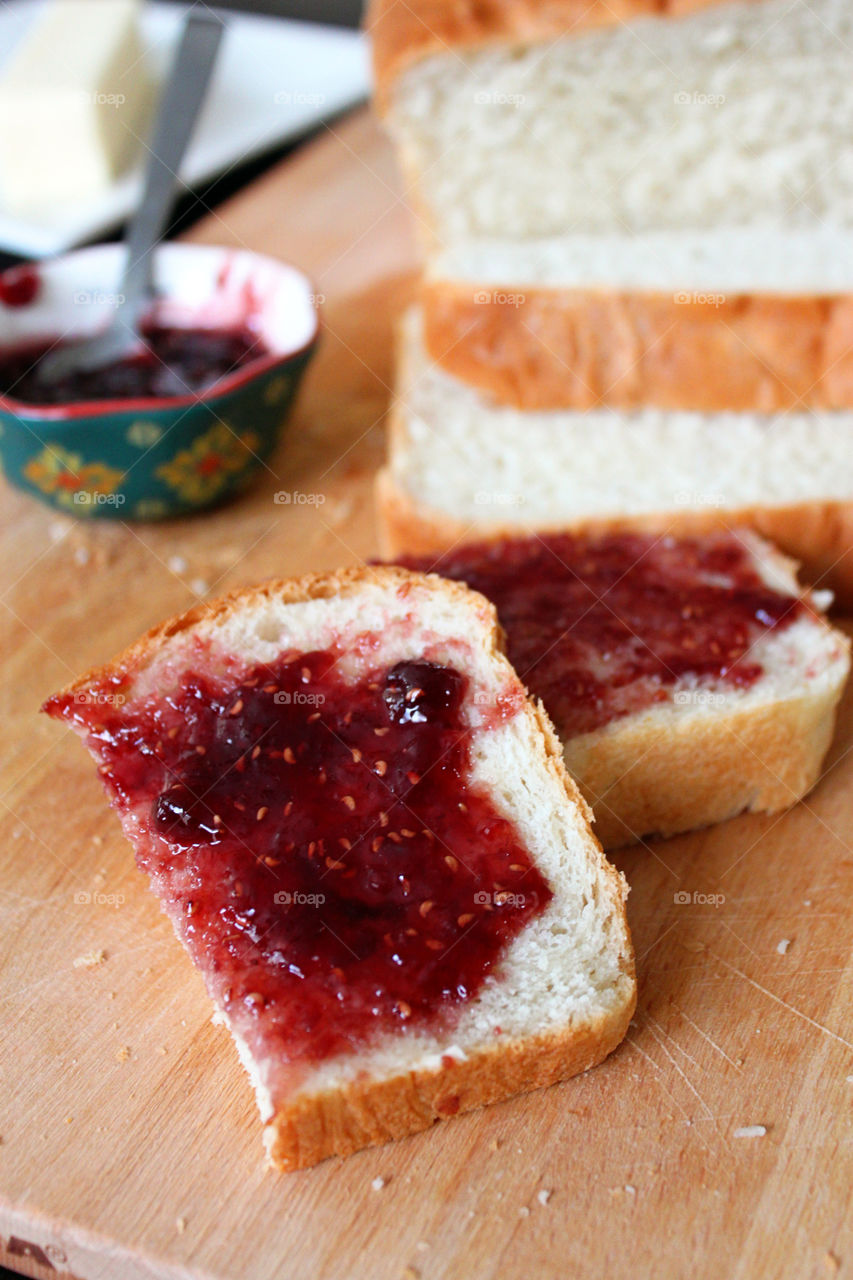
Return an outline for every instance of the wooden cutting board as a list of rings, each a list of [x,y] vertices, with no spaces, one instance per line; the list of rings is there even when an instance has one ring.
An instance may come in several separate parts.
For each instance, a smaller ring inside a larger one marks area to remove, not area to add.
[[[853,968],[850,951],[853,886],[853,703],[848,698],[824,779],[809,801],[782,817],[745,817],[705,832],[616,855],[631,883],[630,914],[639,963],[640,1005],[626,1042],[602,1067],[567,1084],[449,1122],[410,1140],[288,1176],[264,1169],[254,1099],[226,1033],[212,1028],[206,994],[132,860],[88,758],[72,735],[36,713],[42,697],[198,597],[268,576],[355,562],[376,552],[370,481],[383,453],[383,417],[391,373],[391,325],[411,286],[414,254],[388,148],[364,112],[341,124],[206,220],[191,239],[249,246],[305,265],[326,297],[324,339],[274,470],[244,501],[209,516],[160,526],[78,525],[2,488],[3,609],[2,1010],[0,1109],[0,1259],[31,1276],[382,1280],[488,1277],[822,1277],[853,1274],[851,1115],[853,1108]],[[323,496],[322,504],[277,506],[272,495],[283,488]]]

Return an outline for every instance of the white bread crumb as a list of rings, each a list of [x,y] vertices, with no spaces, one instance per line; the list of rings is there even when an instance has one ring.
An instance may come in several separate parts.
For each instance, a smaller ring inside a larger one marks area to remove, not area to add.
[[[540,1205],[544,1206],[547,1205],[553,1192],[549,1189],[542,1189],[537,1194],[537,1199]]]
[[[752,1125],[742,1126],[734,1130],[733,1136],[736,1138],[747,1138],[762,1137],[766,1135],[767,1131],[766,1127],[760,1124]]]
[[[76,957],[73,962],[73,968],[91,968],[104,963],[107,958],[106,952],[102,949],[97,949]]]
[[[791,939],[784,938],[779,941],[776,949],[778,954],[782,955],[786,955],[791,944]]]
[[[378,1176],[372,1180],[371,1186],[374,1191],[380,1191],[386,1186],[386,1180],[383,1176]]]

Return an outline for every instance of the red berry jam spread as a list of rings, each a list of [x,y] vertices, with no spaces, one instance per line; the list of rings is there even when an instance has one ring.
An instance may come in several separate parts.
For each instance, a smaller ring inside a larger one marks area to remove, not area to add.
[[[437,559],[404,558],[399,563],[465,582],[494,602],[507,636],[509,658],[530,691],[541,699],[563,737],[579,735],[671,698],[673,684],[687,678],[747,689],[763,674],[751,651],[756,642],[770,630],[788,626],[806,607],[800,599],[773,590],[761,581],[750,552],[734,534],[722,533],[683,539],[622,534],[592,539],[562,535],[528,537],[462,547]]]
[[[172,398],[199,393],[226,375],[268,354],[256,335],[245,329],[223,330],[148,326],[143,331],[141,349],[105,367],[92,370],[75,370],[49,384],[40,376],[39,362],[49,352],[73,345],[48,339],[0,352],[0,393],[29,404],[53,405],[119,399]]]
[[[425,662],[405,662],[354,685],[339,677],[334,651],[288,656],[228,681],[187,670],[174,692],[126,707],[107,690],[51,700],[45,709],[85,726],[117,808],[132,811],[143,830],[135,835],[138,865],[147,872],[215,998],[254,1052],[286,1064],[315,1062],[366,1043],[382,1031],[450,1027],[455,1011],[478,991],[508,944],[553,895],[512,826],[470,779],[469,730],[461,712],[468,679],[453,669]]]

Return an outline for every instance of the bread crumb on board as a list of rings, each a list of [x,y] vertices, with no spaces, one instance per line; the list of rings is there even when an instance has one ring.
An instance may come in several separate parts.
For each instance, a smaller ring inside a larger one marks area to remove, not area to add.
[[[754,1138],[766,1136],[767,1131],[766,1125],[761,1124],[754,1124],[739,1127],[734,1130],[733,1136],[736,1138]]]
[[[122,1045],[117,1050],[115,1056],[119,1062],[124,1062],[130,1059],[131,1053],[130,1047],[127,1045]]]
[[[183,1234],[186,1228],[187,1220],[185,1217],[181,1216],[176,1219],[175,1227],[178,1234]]]
[[[791,945],[791,939],[783,938],[778,943],[776,949],[778,954],[782,955],[786,955]]]
[[[75,958],[73,962],[74,969],[83,968],[91,968],[99,965],[105,962],[107,958],[107,953],[102,949],[95,949]]]
[[[552,1195],[552,1191],[549,1189],[541,1189],[537,1194],[537,1199],[540,1205],[545,1206],[547,1205]]]
[[[381,1191],[386,1185],[387,1180],[381,1176],[377,1176],[371,1181],[371,1186],[374,1191]]]

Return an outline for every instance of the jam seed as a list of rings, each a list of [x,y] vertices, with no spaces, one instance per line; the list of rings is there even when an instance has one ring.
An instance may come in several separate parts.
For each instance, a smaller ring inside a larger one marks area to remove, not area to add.
[[[295,763],[295,756],[291,746],[284,749],[283,757],[285,761],[289,764]]]
[[[467,926],[475,917],[473,913],[466,913],[461,915],[457,919],[457,924],[461,927]]]
[[[269,694],[275,694],[278,690],[278,686],[274,684],[268,684],[263,687],[262,692]]]
[[[351,841],[345,837],[340,837],[338,842],[344,850],[348,852],[352,847]]]
[[[251,755],[251,760],[256,760],[261,754],[261,747],[257,744],[253,749]]]
[[[378,836],[373,839],[371,846],[372,852],[377,853],[381,847],[384,837],[382,836]]]
[[[396,832],[388,832],[387,835],[389,840],[396,844],[401,843],[401,839],[400,835]]]
[[[206,749],[204,746],[199,744],[195,748],[196,753],[200,756],[204,756],[206,753]]]
[[[378,776],[383,777],[387,771],[387,762],[383,760],[378,760],[375,764],[374,769]]]
[[[431,900],[424,900],[419,906],[419,913],[423,919],[425,918],[431,910],[434,904]]]
[[[312,673],[309,667],[305,666],[301,668],[301,677],[303,683],[309,683],[312,678]]]
[[[380,826],[384,828],[388,826],[389,820],[389,816],[387,812],[381,810],[379,817],[379,822]]]
[[[354,763],[360,763],[362,759],[362,754],[360,750],[356,748],[352,748],[351,752]]]
[[[326,867],[330,870],[340,870],[344,868],[346,864],[342,861],[327,857],[325,861]]]
[[[413,785],[417,785],[421,779],[420,775],[413,771],[409,771],[407,774],[407,778],[409,782]]]
[[[434,951],[439,951],[444,950],[444,945],[441,941],[434,939],[426,939],[426,947]]]
[[[283,812],[285,817],[289,817],[292,811],[293,807],[293,801],[288,801],[284,808]]]
[[[348,794],[342,797],[342,802],[352,811],[354,811],[356,807],[356,802],[353,796]]]
[[[268,812],[268,806],[262,806],[257,810],[256,817],[256,821],[262,821]]]
[[[307,723],[313,723],[317,721],[321,718],[321,714],[318,710],[307,717]]]
[[[445,863],[451,871],[456,871],[458,868],[458,860],[452,855],[445,855],[444,859]]]
[[[220,815],[214,813],[213,820],[215,826],[221,826],[223,821]]]
[[[280,859],[277,859],[270,856],[264,856],[263,861],[266,865],[270,867],[274,867],[280,865]]]
[[[238,698],[228,712],[229,716],[235,716],[239,715],[243,708],[243,699]]]
[[[373,729],[375,735],[381,737],[385,736],[386,734],[390,732],[390,727],[377,727]]]
[[[412,1012],[411,1007],[406,1001],[398,1001],[395,1007],[400,1017],[405,1020],[409,1018]]]
[[[261,1006],[266,1003],[262,994],[258,992],[249,992],[245,998],[246,1002],[254,1006]]]
[[[178,731],[178,727],[174,726],[168,731],[167,735],[169,739],[174,739],[177,735]]]
[[[405,838],[409,839],[414,838],[416,834],[414,830],[406,828],[401,828],[401,835]]]

